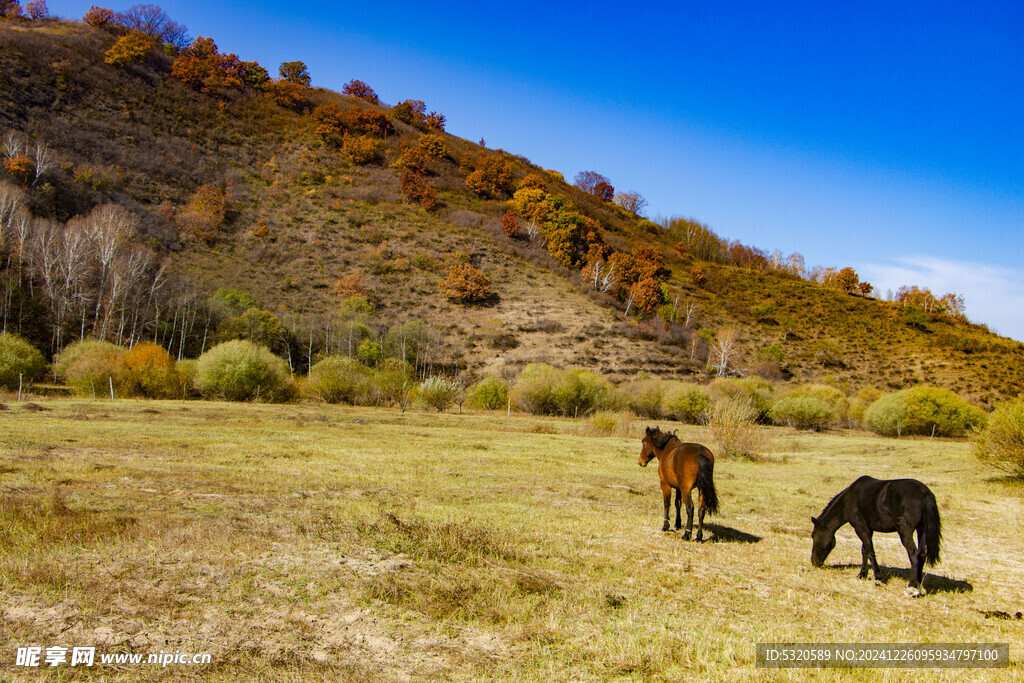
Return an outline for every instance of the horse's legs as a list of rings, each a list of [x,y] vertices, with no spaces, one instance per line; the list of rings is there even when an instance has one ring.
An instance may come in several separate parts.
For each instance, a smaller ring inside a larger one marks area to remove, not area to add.
[[[697,532],[695,538],[696,541],[701,542],[703,539],[703,522],[706,510],[705,509],[703,495],[698,494],[698,500],[699,504]]]
[[[664,519],[662,531],[670,531],[669,519],[671,504],[671,494],[672,488],[662,483],[662,487],[664,510]]]
[[[685,503],[687,515],[687,522],[685,531],[683,535],[683,540],[690,540],[693,525],[694,507],[692,500],[692,489],[685,494]]]
[[[858,577],[863,579],[867,577],[869,559],[873,570],[875,580],[880,582],[881,576],[874,551],[872,538],[873,532],[868,528],[862,528],[854,527],[856,532],[862,543],[862,566],[860,571]]]
[[[921,581],[922,563],[922,558],[914,541],[914,529],[910,527],[901,519],[898,524],[898,532],[902,542],[907,552],[910,563],[910,577],[908,589],[918,589]]]
[[[680,489],[675,489],[675,510],[676,512],[674,529],[677,531],[682,528],[681,517],[681,504],[682,494]]]

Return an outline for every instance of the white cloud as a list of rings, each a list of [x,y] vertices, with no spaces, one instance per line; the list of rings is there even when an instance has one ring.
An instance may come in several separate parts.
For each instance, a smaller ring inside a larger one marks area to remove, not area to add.
[[[928,288],[937,296],[952,292],[964,296],[967,316],[972,322],[983,323],[999,334],[1024,342],[1024,270],[971,262],[949,260],[927,255],[915,255],[896,259],[888,264],[862,263],[854,266],[862,280],[868,281],[875,287],[874,294],[884,298],[888,290],[896,291],[901,286],[915,285]]]

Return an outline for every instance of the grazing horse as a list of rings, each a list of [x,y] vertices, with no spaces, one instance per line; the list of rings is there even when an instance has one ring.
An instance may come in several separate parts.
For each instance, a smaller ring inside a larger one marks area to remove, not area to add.
[[[662,432],[657,428],[647,427],[638,464],[644,468],[655,456],[659,462],[659,473],[664,504],[664,518],[663,531],[669,531],[669,517],[672,489],[676,490],[675,505],[676,510],[675,529],[681,529],[680,501],[685,496],[687,516],[687,524],[683,539],[688,541],[691,536],[694,508],[690,493],[695,486],[699,494],[699,505],[698,528],[695,541],[703,541],[703,523],[705,512],[717,513],[718,509],[718,499],[713,480],[714,456],[708,448],[700,444],[681,442],[675,434]]]
[[[862,542],[862,565],[858,578],[867,578],[869,559],[876,580],[881,580],[872,540],[873,532],[898,532],[911,562],[911,575],[906,594],[913,597],[923,594],[923,564],[933,565],[940,559],[941,521],[934,495],[923,483],[912,479],[880,480],[867,476],[862,476],[833,498],[817,518],[813,517],[812,547],[811,564],[820,568],[835,545],[835,532],[849,522]],[[916,547],[914,537],[916,531]]]

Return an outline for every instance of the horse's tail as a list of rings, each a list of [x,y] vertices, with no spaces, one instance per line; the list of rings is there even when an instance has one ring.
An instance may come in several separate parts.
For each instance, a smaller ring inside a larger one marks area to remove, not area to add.
[[[698,453],[698,470],[696,480],[696,484],[703,503],[704,509],[713,514],[718,512],[719,503],[713,479],[713,460],[703,453]]]
[[[941,528],[941,520],[934,495],[928,490],[924,500],[924,512],[923,517],[926,554],[925,560],[928,565],[934,565],[940,558],[940,544],[942,535]]]

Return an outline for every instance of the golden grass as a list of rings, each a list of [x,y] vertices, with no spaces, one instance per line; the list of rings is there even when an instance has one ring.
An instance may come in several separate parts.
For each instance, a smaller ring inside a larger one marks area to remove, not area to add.
[[[762,463],[719,458],[715,471],[723,514],[709,518],[710,542],[695,545],[663,532],[656,472],[638,467],[636,437],[596,436],[588,422],[497,414],[441,414],[301,405],[270,406],[187,402],[90,402],[55,399],[33,413],[12,402],[0,421],[0,673],[23,676],[11,666],[17,644],[96,646],[100,651],[211,652],[212,666],[32,671],[32,677],[119,680],[335,680],[470,679],[775,679],[776,673],[753,668],[755,643],[786,641],[877,642],[1008,642],[1018,663],[1024,639],[1019,621],[986,618],[982,611],[1021,611],[1024,567],[1019,555],[1024,507],[1020,487],[974,461],[965,442],[882,439],[858,433],[807,434],[772,428],[773,450]],[[809,517],[858,475],[919,477],[936,493],[944,521],[943,561],[925,578],[929,594],[913,601],[903,596],[908,560],[894,535],[876,535],[878,560],[895,574],[884,585],[856,579],[861,547],[846,526],[824,570],[810,568]],[[795,680],[1019,679],[1020,663],[1001,671],[791,671]],[[685,440],[710,441],[703,428],[672,424]]]

